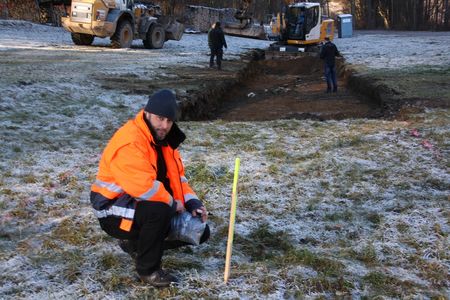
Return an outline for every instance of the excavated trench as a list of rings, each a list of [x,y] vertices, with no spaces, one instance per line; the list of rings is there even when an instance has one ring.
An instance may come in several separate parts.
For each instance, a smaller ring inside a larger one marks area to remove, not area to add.
[[[100,81],[103,88],[110,89],[118,89],[130,94],[146,94],[161,88],[171,88],[177,91],[177,97],[180,101],[181,120],[206,120],[221,119],[229,121],[256,121],[293,118],[298,119],[313,119],[320,120],[354,118],[373,118],[389,116],[397,109],[389,104],[389,90],[382,86],[374,85],[371,79],[357,74],[342,61],[337,62],[339,88],[337,93],[325,93],[326,85],[323,75],[323,63],[315,53],[299,53],[295,56],[278,53],[275,57],[272,53],[254,49],[239,60],[226,60],[223,64],[223,71],[209,68],[190,67],[182,66],[163,71],[157,78],[142,78],[126,74],[120,77],[104,76],[97,76],[93,79]]]
[[[320,120],[354,118],[376,118],[385,115],[384,107],[376,87],[372,87],[369,81],[360,79],[344,66],[344,62],[338,62],[338,84],[339,88],[337,93],[326,93],[326,85],[323,75],[323,63],[316,55],[307,53],[299,54],[294,57],[290,55],[273,57],[261,52],[255,52],[244,68],[239,71],[237,77],[231,79],[217,80],[217,76],[223,76],[216,70],[209,71],[213,74],[212,81],[207,88],[198,94],[192,94],[190,98],[182,102],[182,120],[197,120],[220,119],[231,121],[258,121],[280,119],[315,119]]]

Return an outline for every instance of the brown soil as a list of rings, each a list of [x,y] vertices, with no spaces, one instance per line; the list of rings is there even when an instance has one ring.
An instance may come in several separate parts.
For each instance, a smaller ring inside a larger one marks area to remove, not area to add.
[[[257,62],[259,72],[230,91],[224,98],[222,106],[216,112],[217,118],[233,121],[254,121],[293,118],[300,119],[310,118],[322,120],[327,119],[338,119],[358,117],[374,117],[379,115],[379,107],[364,96],[355,94],[348,89],[343,78],[339,78],[338,85],[338,93],[325,93],[327,84],[324,80],[322,62],[319,58],[311,56],[304,56],[289,60],[283,59],[266,60]]]
[[[129,74],[120,77],[99,75],[94,77],[105,89],[117,89],[132,94],[148,94],[160,88],[171,88],[177,91],[177,97],[180,101],[181,120],[197,120],[220,119],[231,121],[254,121],[292,118],[301,119],[316,119],[320,120],[368,117],[379,117],[381,110],[375,99],[354,92],[355,86],[350,90],[347,86],[347,81],[341,75],[338,82],[339,88],[338,93],[325,94],[326,86],[323,75],[323,62],[316,56],[307,54],[301,55],[261,59],[260,54],[251,53],[240,60],[224,61],[222,71],[209,68],[180,67],[166,71],[172,76],[149,79],[138,78]],[[365,94],[369,83],[353,80],[355,85]]]

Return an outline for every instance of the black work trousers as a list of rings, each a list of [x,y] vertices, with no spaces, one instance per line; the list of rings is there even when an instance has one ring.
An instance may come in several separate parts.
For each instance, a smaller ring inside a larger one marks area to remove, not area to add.
[[[221,48],[210,48],[211,51],[210,56],[210,67],[213,67],[214,65],[214,57],[216,57],[216,61],[218,69],[220,70],[221,69],[221,65],[223,54],[223,49]]]
[[[134,220],[132,228],[129,232],[120,229],[121,218],[111,216],[99,219],[100,224],[102,229],[112,237],[123,240],[129,240],[135,242],[137,247],[136,269],[139,275],[146,276],[161,268],[161,262],[164,250],[183,246],[189,244],[181,241],[164,241],[168,234],[170,229],[170,221],[175,212],[166,204],[159,202],[143,201],[139,201],[136,205]],[[200,241],[202,243],[209,238],[209,228],[207,225],[205,231]]]
[[[163,251],[163,244],[170,228],[170,220],[174,212],[167,204],[159,202],[139,201],[136,205],[133,225],[130,231],[125,231],[120,229],[121,218],[110,216],[106,218],[99,219],[102,229],[111,236],[119,239],[128,240],[133,240],[137,241],[137,250],[136,269],[139,275],[149,275],[154,271],[160,268]]]

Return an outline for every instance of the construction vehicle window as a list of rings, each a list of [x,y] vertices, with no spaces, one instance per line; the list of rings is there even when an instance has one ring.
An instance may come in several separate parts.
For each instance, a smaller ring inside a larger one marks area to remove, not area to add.
[[[307,31],[309,31],[318,24],[319,11],[319,7],[317,6],[318,7],[313,7],[307,10]]]
[[[287,26],[288,30],[288,34],[290,38],[300,39],[304,38],[305,32],[305,26],[308,21],[307,10],[303,7],[290,7],[287,12],[287,14],[286,18],[288,22]]]

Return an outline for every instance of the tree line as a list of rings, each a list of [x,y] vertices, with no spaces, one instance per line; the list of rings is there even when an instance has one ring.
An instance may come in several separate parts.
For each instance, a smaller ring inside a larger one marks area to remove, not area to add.
[[[389,29],[420,30],[450,30],[449,17],[450,13],[449,8],[449,0],[348,0],[349,8],[349,12],[354,14],[357,28],[372,29],[376,29],[380,28]]]
[[[387,29],[410,30],[450,30],[449,17],[449,0],[315,0],[322,4],[325,9],[326,14],[332,17],[336,17],[336,13],[349,13],[353,15],[354,23],[356,29]],[[198,5],[219,8],[229,7],[239,9],[242,5],[243,1],[235,0],[162,0],[158,1],[150,1],[160,4],[165,11],[175,15],[182,16],[186,5]],[[250,10],[256,20],[261,21],[267,21],[268,16],[281,11],[286,3],[294,1],[276,0],[253,0],[251,6]],[[326,9],[337,5],[342,7],[342,11],[337,12]]]

